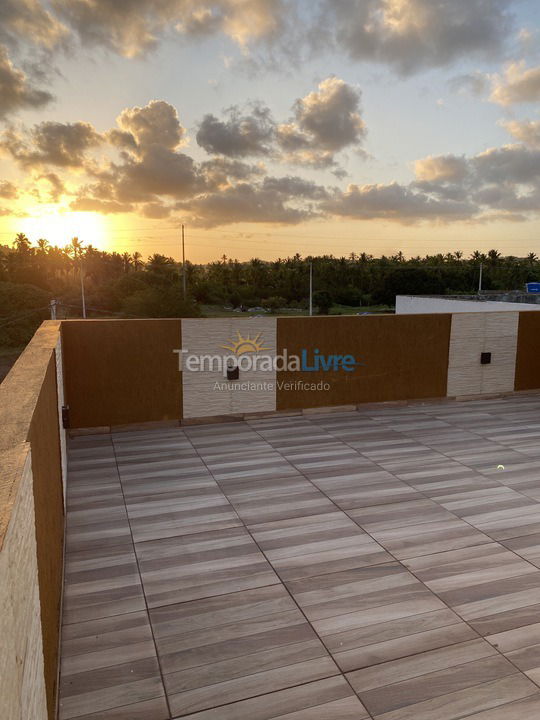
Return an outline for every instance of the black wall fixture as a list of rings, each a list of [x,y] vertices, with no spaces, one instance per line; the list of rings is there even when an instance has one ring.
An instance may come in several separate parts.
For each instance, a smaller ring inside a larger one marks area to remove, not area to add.
[[[492,357],[492,353],[490,352],[482,352],[481,355],[481,363],[482,365],[491,364]]]
[[[239,380],[239,369],[238,365],[233,362],[235,361],[229,360],[227,364],[227,380]]]

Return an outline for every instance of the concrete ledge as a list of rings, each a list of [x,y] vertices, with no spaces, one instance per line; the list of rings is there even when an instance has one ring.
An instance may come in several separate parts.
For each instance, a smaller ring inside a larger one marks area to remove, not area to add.
[[[416,406],[462,402],[477,400],[486,400],[528,395],[535,396],[540,395],[539,390],[468,396],[428,398],[370,403],[320,407],[301,410],[283,410],[268,412],[210,416],[198,418],[189,418],[178,421],[159,421],[119,426],[103,426],[95,428],[86,428],[69,430],[70,437],[105,434],[117,432],[126,432],[140,430],[150,430],[171,427],[186,427],[204,425],[239,422],[253,420],[317,415],[348,412],[367,412],[371,410],[395,407]]]
[[[456,396],[452,399],[456,402],[464,402],[476,400],[482,400],[499,399],[511,396],[515,394],[514,392],[508,392],[504,393],[477,394],[473,395],[464,395]]]
[[[302,409],[302,414],[305,415],[319,414],[323,413],[325,414],[332,413],[347,412],[356,411],[358,406],[355,404],[351,404],[349,405],[323,406],[319,407],[309,408]]]

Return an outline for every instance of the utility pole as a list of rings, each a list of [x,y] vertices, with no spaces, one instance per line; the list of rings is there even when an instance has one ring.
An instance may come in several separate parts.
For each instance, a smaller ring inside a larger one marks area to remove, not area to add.
[[[309,316],[312,316],[313,312],[313,301],[312,303],[313,295],[313,264],[310,260],[309,267]]]
[[[182,235],[182,258],[183,280],[183,296],[184,302],[186,299],[186,278],[185,255],[185,242],[184,223],[181,227]]]
[[[82,315],[85,320],[86,318],[86,314],[85,291],[84,287],[83,264],[83,254],[82,252],[83,248],[82,244],[77,237],[72,237],[72,246],[74,258],[79,260],[80,276],[81,289],[82,309]]]
[[[480,263],[479,278],[478,294],[480,294],[482,291],[483,268],[483,263]]]
[[[57,312],[56,308],[57,304],[57,300],[53,298],[50,302],[50,306],[51,320],[56,320],[57,318]]]

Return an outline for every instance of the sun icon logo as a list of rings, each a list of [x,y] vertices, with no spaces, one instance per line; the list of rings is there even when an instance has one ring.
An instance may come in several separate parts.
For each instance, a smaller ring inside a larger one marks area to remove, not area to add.
[[[245,337],[237,330],[237,339],[231,339],[230,344],[221,346],[223,348],[232,351],[235,355],[240,356],[249,353],[256,353],[265,350],[270,350],[270,348],[264,346],[261,332],[252,338],[249,334]]]

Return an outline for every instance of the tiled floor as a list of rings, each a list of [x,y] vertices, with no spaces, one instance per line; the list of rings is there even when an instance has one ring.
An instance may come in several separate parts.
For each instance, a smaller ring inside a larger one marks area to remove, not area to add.
[[[526,395],[497,400],[373,407],[356,412],[263,419],[247,422],[81,437],[71,441],[60,719],[99,720],[360,720],[371,717],[377,720],[536,720],[540,715],[540,396]]]

